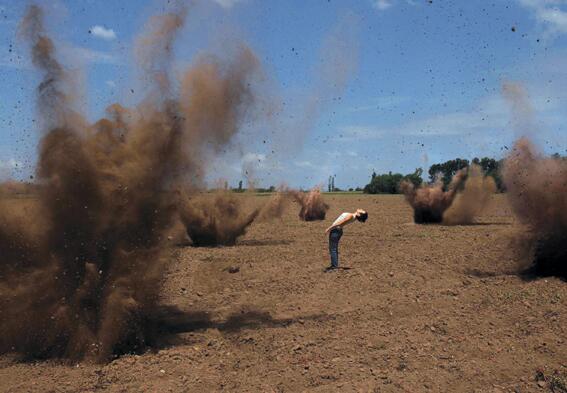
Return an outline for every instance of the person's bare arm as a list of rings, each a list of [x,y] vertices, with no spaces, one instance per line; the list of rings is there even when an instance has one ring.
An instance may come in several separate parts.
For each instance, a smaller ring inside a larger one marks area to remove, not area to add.
[[[348,215],[335,224],[328,227],[325,232],[327,233],[333,229],[334,227],[341,226],[346,223],[354,219],[354,214],[350,213]]]

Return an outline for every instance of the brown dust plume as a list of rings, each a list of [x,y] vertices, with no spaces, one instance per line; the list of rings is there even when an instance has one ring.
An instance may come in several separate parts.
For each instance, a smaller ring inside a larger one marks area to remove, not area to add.
[[[453,202],[450,206],[443,214],[443,224],[450,225],[463,225],[474,223],[474,218],[480,214],[484,208],[488,205],[491,195],[496,192],[496,184],[493,177],[489,176],[485,176],[480,166],[474,164],[469,167],[466,180],[462,191],[458,192]]]
[[[217,191],[213,193],[186,194],[179,204],[179,216],[193,245],[198,247],[227,246],[235,245],[237,240],[246,233],[249,226],[255,221],[259,219],[264,221],[280,217],[283,213],[286,202],[284,194],[279,192],[270,197],[268,201],[259,206],[247,194],[236,194],[230,191]],[[246,206],[254,203],[254,207]]]
[[[148,85],[146,98],[135,108],[125,108],[116,103],[108,108],[108,116],[91,125],[76,109],[71,95],[72,83],[64,66],[57,60],[55,44],[44,29],[42,8],[30,6],[21,25],[21,35],[30,44],[33,63],[43,76],[37,91],[37,103],[42,129],[36,178],[39,190],[38,206],[33,215],[16,214],[2,200],[0,209],[0,352],[18,352],[29,357],[62,357],[105,361],[118,352],[143,347],[153,338],[144,321],[151,316],[159,302],[160,285],[166,265],[164,235],[171,224],[177,208],[173,190],[184,184],[201,178],[203,152],[196,147],[204,145],[201,135],[220,144],[227,143],[252,101],[251,82],[257,65],[250,50],[242,47],[229,63],[213,57],[202,58],[186,73],[180,94],[182,101],[172,93],[170,75],[173,42],[184,22],[185,10],[181,7],[168,14],[153,18],[139,40],[138,59]]]
[[[511,122],[519,137],[510,153],[505,159],[503,171],[503,178],[507,191],[508,199],[516,215],[522,223],[526,224],[528,229],[526,233],[519,235],[522,240],[524,255],[520,255],[520,264],[524,267],[528,266],[527,273],[544,276],[553,275],[567,278],[567,200],[565,196],[567,191],[567,160],[563,157],[544,157],[532,140],[538,127],[528,93],[521,83],[508,82],[502,85],[502,94],[510,106],[511,112]]]
[[[545,158],[527,138],[521,138],[516,142],[512,151],[505,161],[503,175],[509,201],[517,217],[524,223],[529,225],[531,238],[533,242],[533,252],[531,272],[543,276],[556,275],[567,279],[567,158]]]
[[[314,188],[307,193],[294,190],[289,191],[290,194],[301,207],[299,214],[299,218],[304,221],[309,221],[324,220],[326,216],[326,213],[329,208],[328,204],[324,202],[322,195],[319,188]]]
[[[206,193],[191,197],[180,205],[180,218],[194,246],[203,246],[234,245],[238,237],[244,235],[247,229],[258,216],[260,209],[254,208],[247,212],[242,200],[245,196],[236,196],[230,191],[219,191],[211,195]]]
[[[419,224],[436,223],[441,223],[443,220],[443,214],[452,204],[459,189],[465,181],[466,177],[466,171],[462,170],[456,173],[451,181],[446,192],[443,188],[443,183],[439,178],[434,184],[426,185],[416,188],[414,184],[409,181],[402,181],[399,186],[405,196],[406,201],[410,204],[414,211],[414,222]]]

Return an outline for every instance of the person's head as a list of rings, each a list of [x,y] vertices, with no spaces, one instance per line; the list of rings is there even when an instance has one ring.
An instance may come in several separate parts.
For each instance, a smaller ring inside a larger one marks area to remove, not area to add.
[[[357,209],[355,215],[356,219],[361,222],[365,222],[366,221],[368,217],[368,213],[365,210],[361,209]]]

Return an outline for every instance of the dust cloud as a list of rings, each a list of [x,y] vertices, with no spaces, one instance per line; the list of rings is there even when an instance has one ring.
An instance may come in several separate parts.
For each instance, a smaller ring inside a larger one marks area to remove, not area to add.
[[[349,83],[353,80],[357,72],[360,49],[358,36],[360,23],[358,15],[347,12],[340,15],[335,25],[326,34],[317,52],[314,64],[308,69],[296,69],[301,73],[307,72],[309,83],[304,85],[291,88],[289,92],[275,94],[285,96],[273,102],[274,112],[271,127],[272,131],[270,136],[271,146],[271,153],[267,154],[265,165],[271,166],[277,170],[282,160],[297,159],[296,155],[302,150],[305,141],[322,117],[335,105],[341,102]]]
[[[299,214],[299,218],[304,221],[309,221],[324,220],[326,216],[326,213],[329,208],[328,204],[324,202],[322,195],[319,188],[314,188],[306,193],[301,191],[293,190],[288,191],[291,196],[301,206]]]
[[[450,206],[443,214],[443,224],[450,225],[464,225],[473,223],[475,217],[479,215],[482,211],[488,205],[491,195],[496,192],[496,184],[492,176],[485,176],[480,166],[474,164],[469,167],[465,184],[463,190],[458,192],[453,202]]]
[[[521,138],[516,142],[512,151],[505,161],[503,176],[509,201],[517,217],[524,223],[529,225],[531,238],[533,245],[533,252],[531,269],[533,273],[540,275],[555,275],[567,278],[567,160],[563,158],[545,158],[527,138]]]
[[[234,195],[231,191],[225,192],[218,192],[213,196],[206,194],[198,197],[194,197],[187,201],[180,210],[180,217],[194,246],[203,246],[234,245],[238,237],[244,235],[249,225],[255,220],[259,213],[259,208],[255,208],[248,212],[245,211],[241,197]]]
[[[242,45],[228,61],[211,56],[201,56],[185,74],[177,94],[170,77],[174,40],[185,23],[186,7],[175,7],[171,12],[153,17],[145,28],[136,46],[137,62],[147,84],[145,98],[133,109],[116,104],[109,106],[106,117],[91,125],[79,111],[71,93],[74,84],[66,69],[57,59],[56,45],[44,28],[42,8],[30,5],[21,24],[21,36],[30,45],[33,64],[43,76],[37,90],[37,104],[42,131],[36,177],[39,199],[36,214],[17,214],[5,203],[0,204],[0,352],[19,352],[28,357],[60,357],[106,361],[116,353],[142,347],[153,337],[144,322],[157,306],[166,263],[164,237],[178,210],[175,190],[188,184],[194,186],[202,182],[207,152],[218,150],[229,142],[254,105],[254,81],[259,65],[251,50]]]
[[[188,235],[194,246],[228,246],[235,245],[238,238],[244,235],[251,224],[257,220],[269,220],[280,217],[283,213],[286,202],[286,198],[283,193],[275,193],[263,204],[259,205],[246,194],[236,194],[230,191],[217,191],[210,193],[204,192],[196,195],[187,194],[182,197],[183,201],[179,203],[179,216],[186,229]]]
[[[446,191],[444,190],[443,183],[439,178],[434,184],[428,185],[424,185],[416,188],[414,184],[409,181],[402,181],[400,184],[400,190],[404,193],[406,201],[410,204],[414,211],[414,222],[419,224],[436,223],[443,223],[443,215],[453,202],[459,189],[464,183],[466,179],[466,170],[460,170],[453,177]]]
[[[563,157],[545,157],[532,141],[533,134],[537,129],[534,119],[534,113],[526,90],[518,83],[505,83],[501,91],[511,107],[512,120],[516,131],[520,135],[509,155],[504,159],[503,178],[509,201],[516,215],[521,222],[528,225],[528,234],[519,235],[530,243],[529,256],[525,260],[529,263],[528,272],[543,276],[554,275],[567,278],[567,197],[567,159]]]

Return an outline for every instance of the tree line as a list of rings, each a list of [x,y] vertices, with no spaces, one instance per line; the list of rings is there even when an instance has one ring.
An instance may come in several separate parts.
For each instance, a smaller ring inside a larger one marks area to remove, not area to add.
[[[479,165],[486,176],[492,176],[500,192],[504,191],[503,183],[501,178],[500,171],[504,160],[496,160],[492,158],[485,157],[483,158],[475,158],[471,161],[466,159],[458,158],[441,163],[431,165],[428,171],[428,182],[433,182],[440,178],[446,187],[455,174],[460,170],[468,167],[472,164]],[[424,182],[422,168],[417,168],[413,173],[405,175],[398,173],[377,174],[373,172],[369,183],[364,187],[363,192],[370,194],[396,194],[401,192],[399,186],[401,181],[406,180],[412,182],[416,187],[420,185]]]
[[[494,178],[498,192],[504,192],[505,190],[500,171],[503,165],[504,159],[498,160],[484,156],[483,158],[474,158],[471,160],[459,158],[431,165],[426,175],[428,177],[424,179],[424,170],[418,167],[413,173],[407,174],[396,173],[390,172],[382,174],[378,174],[374,171],[371,176],[370,182],[362,188],[358,187],[345,190],[335,186],[335,181],[336,175],[329,176],[326,191],[330,192],[349,191],[360,191],[370,194],[397,194],[401,192],[399,186],[401,181],[406,180],[411,182],[417,187],[425,182],[432,183],[439,179],[447,186],[455,174],[460,170],[468,167],[472,164],[480,165],[486,177],[490,176]],[[247,189],[243,187],[243,182],[239,181],[238,188],[229,188],[226,181],[223,188],[232,190],[234,192],[245,192]],[[266,188],[254,188],[254,191],[260,193],[270,193],[276,191],[276,187],[271,186]],[[563,160],[567,160],[566,156],[556,153],[550,156],[555,159]]]

